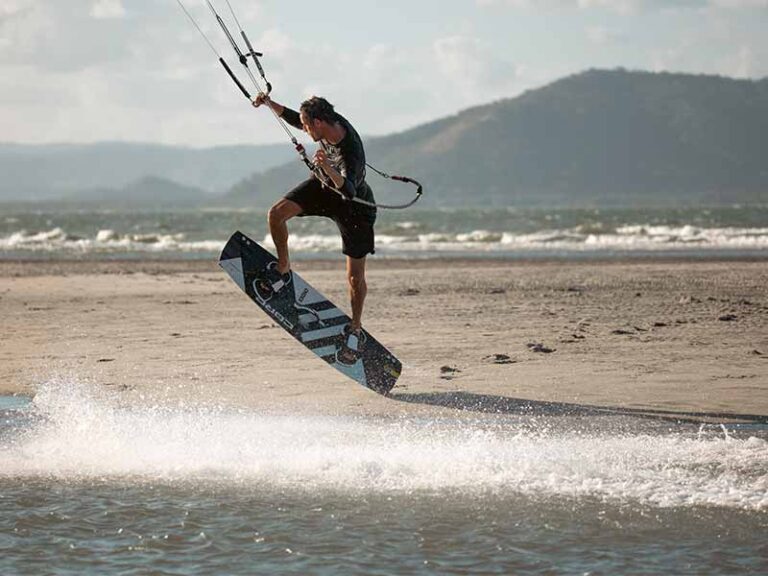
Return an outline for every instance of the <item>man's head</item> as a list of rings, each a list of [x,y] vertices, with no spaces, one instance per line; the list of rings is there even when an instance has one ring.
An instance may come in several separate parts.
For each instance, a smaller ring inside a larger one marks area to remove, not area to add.
[[[337,120],[337,115],[332,104],[322,97],[314,96],[303,102],[300,107],[300,117],[304,130],[311,136],[314,141],[318,141],[326,136],[328,128],[335,124]]]

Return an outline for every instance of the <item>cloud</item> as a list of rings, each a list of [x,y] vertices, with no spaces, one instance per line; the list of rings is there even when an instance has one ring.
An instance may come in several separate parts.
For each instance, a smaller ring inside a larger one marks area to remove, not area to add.
[[[436,62],[445,77],[463,86],[468,86],[470,90],[476,90],[477,86],[494,87],[507,85],[517,77],[517,69],[513,63],[498,55],[491,44],[480,38],[458,35],[438,39],[434,41],[432,46]]]
[[[533,0],[476,0],[476,4],[480,6],[506,5],[517,8],[525,8],[532,7],[534,4]]]
[[[117,15],[116,7],[120,4],[102,2],[95,4],[89,0],[67,0],[67,2],[34,2],[15,12],[11,18],[0,21],[0,37],[6,39],[7,48],[0,52],[0,65],[24,63],[42,71],[76,70],[85,65],[97,65],[118,60],[130,53],[131,41],[142,32],[136,24],[126,25]]]
[[[4,0],[0,5],[0,22],[5,19],[7,19],[31,8],[33,4],[33,0]]]
[[[638,9],[640,5],[645,4],[642,0],[578,0],[577,5],[580,9],[603,8],[621,13],[630,13]]]
[[[91,17],[97,19],[102,19],[121,18],[125,16],[126,12],[120,0],[98,0],[92,5],[90,13]]]
[[[249,108],[221,70],[197,32],[185,20],[175,3],[135,0],[126,11],[119,1],[68,0],[64,2],[15,2],[13,9],[3,0],[4,18],[0,19],[0,50],[0,122],[5,139],[28,141],[86,141],[111,139],[157,140],[198,143],[206,139],[207,119],[215,119],[227,138],[243,124],[243,111],[248,114]],[[212,34],[221,32],[211,26],[209,12],[197,11],[199,15],[208,16],[209,23],[200,22]],[[204,119],[198,124],[190,119]]]
[[[679,0],[672,2],[665,0],[545,0],[537,2],[530,0],[476,0],[476,5],[481,7],[504,6],[517,9],[541,9],[576,8],[582,10],[603,10],[623,14],[633,14],[639,12],[715,8],[736,9],[734,10],[768,7],[768,0]]]
[[[752,75],[755,65],[755,60],[753,52],[748,46],[740,46],[737,56],[737,64],[734,71],[734,75],[738,77],[747,78]]]
[[[274,87],[273,97],[280,102],[293,107],[312,94],[325,96],[365,134],[387,133],[499,97],[506,97],[519,90],[519,68],[506,55],[495,50],[492,44],[484,39],[466,35],[452,35],[417,45],[381,42],[374,43],[359,52],[350,52],[332,41],[322,42],[273,28],[265,32],[256,42],[265,49],[263,62],[267,75]]]
[[[477,0],[479,17],[471,22],[460,19],[450,2],[436,18],[433,32],[403,23],[403,32],[384,20],[379,30],[327,36],[318,22],[307,24],[276,8],[276,3],[232,1],[256,49],[265,52],[262,62],[278,101],[294,106],[313,93],[326,96],[365,134],[388,133],[453,113],[467,107],[516,94],[559,77],[594,65],[594,54],[605,55],[614,65],[748,76],[768,71],[768,44],[753,9],[763,6],[768,0],[709,0],[668,2],[646,0]],[[152,140],[200,145],[216,143],[280,141],[286,136],[269,115],[253,111],[220,67],[207,45],[173,0],[0,0],[0,125],[5,139],[30,141],[119,139]],[[214,45],[253,92],[224,36],[202,0],[182,0]],[[517,19],[515,25],[530,26],[521,33],[490,9],[529,10],[530,19]],[[341,13],[327,16],[342,32],[349,23]],[[623,18],[626,10],[649,11],[642,19]],[[232,22],[225,0],[215,1],[223,17]],[[550,19],[553,10],[568,9],[564,19]],[[649,33],[654,22],[666,24],[659,35]],[[693,6],[708,7],[697,12],[687,9]],[[670,4],[682,8],[669,12]]]
[[[715,7],[739,9],[758,8],[763,8],[768,7],[768,0],[710,0],[709,4]]]
[[[643,8],[658,7],[669,7],[670,3],[659,0],[545,0],[536,2],[532,0],[476,0],[476,4],[480,6],[493,6],[497,5],[523,9],[535,8],[540,9],[574,8],[586,10],[593,9],[604,9],[621,13],[630,13]],[[675,4],[701,4],[705,2],[700,2],[682,0]]]
[[[623,39],[623,35],[617,30],[603,26],[591,26],[586,29],[586,34],[587,38],[591,43],[602,46],[612,44],[620,41]]]
[[[588,10],[595,10],[604,9],[604,10],[627,15],[642,12],[665,11],[673,11],[705,8],[709,2],[708,0],[676,0],[672,2],[667,0],[574,0],[571,4],[575,3],[579,9]]]

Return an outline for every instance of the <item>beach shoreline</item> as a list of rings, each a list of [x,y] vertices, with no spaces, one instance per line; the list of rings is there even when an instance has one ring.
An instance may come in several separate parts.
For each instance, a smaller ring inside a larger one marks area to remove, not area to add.
[[[510,257],[503,254],[477,254],[462,256],[432,254],[413,257],[388,256],[374,255],[368,257],[367,269],[384,268],[388,270],[435,268],[496,268],[514,266],[554,266],[565,265],[582,266],[605,265],[675,265],[702,264],[768,264],[768,254],[748,255],[741,253],[726,254],[713,252],[712,254],[660,253],[650,252],[639,255],[635,253],[585,253],[584,258],[574,258],[573,254],[561,255],[554,253],[547,255]],[[159,274],[170,275],[186,273],[220,271],[216,258],[132,257],[90,257],[80,258],[14,258],[0,259],[0,278],[9,277],[107,274]],[[293,264],[297,271],[334,270],[343,270],[345,265],[343,256],[332,258],[308,256],[304,254],[295,254],[293,258]]]
[[[356,415],[487,413],[591,414],[593,410],[707,421],[757,421],[768,416],[768,262],[758,260],[668,259],[564,261],[445,258],[419,260],[370,258],[365,320],[365,327],[402,360],[405,369],[391,400],[383,398],[344,378],[294,342],[245,297],[212,260],[8,260],[0,262],[0,309],[4,324],[0,354],[0,393],[30,395],[46,381],[85,381],[129,403],[166,402],[209,403],[286,412]],[[294,263],[296,271],[342,308],[348,309],[343,260],[301,260]]]

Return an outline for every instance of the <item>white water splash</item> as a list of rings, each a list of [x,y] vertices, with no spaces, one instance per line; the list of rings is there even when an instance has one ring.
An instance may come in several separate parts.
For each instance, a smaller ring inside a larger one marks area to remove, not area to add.
[[[638,502],[662,507],[710,505],[753,510],[768,510],[768,441],[754,437],[740,439],[720,434],[709,437],[688,433],[621,435],[523,431],[510,426],[489,427],[458,420],[453,422],[401,419],[389,421],[322,416],[282,416],[209,408],[125,408],[98,388],[75,382],[52,381],[43,386],[27,409],[31,419],[25,428],[0,435],[0,477],[50,477],[68,480],[113,478],[169,482],[195,481],[316,490],[333,489],[370,492],[453,491],[471,496],[489,493],[512,493],[536,496],[596,497],[612,501]]]

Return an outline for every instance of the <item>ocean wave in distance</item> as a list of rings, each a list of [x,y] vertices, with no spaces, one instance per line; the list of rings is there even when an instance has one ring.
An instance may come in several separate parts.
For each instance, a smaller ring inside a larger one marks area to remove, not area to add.
[[[447,252],[464,254],[545,252],[552,251],[596,252],[607,251],[649,251],[768,250],[768,228],[672,226],[641,224],[625,225],[600,233],[580,226],[564,229],[551,229],[522,233],[478,229],[467,232],[419,232],[419,227],[407,222],[397,229],[398,233],[379,233],[376,238],[377,252],[385,254],[438,254]],[[186,253],[215,254],[223,248],[226,238],[191,240],[183,233],[163,232],[119,233],[111,229],[102,229],[91,235],[78,235],[70,233],[60,227],[34,231],[19,230],[0,238],[0,252],[71,253],[77,254]],[[301,233],[291,235],[289,241],[292,251],[308,253],[339,252],[342,243],[337,233]],[[267,233],[262,240],[266,248],[274,248],[271,238]]]

